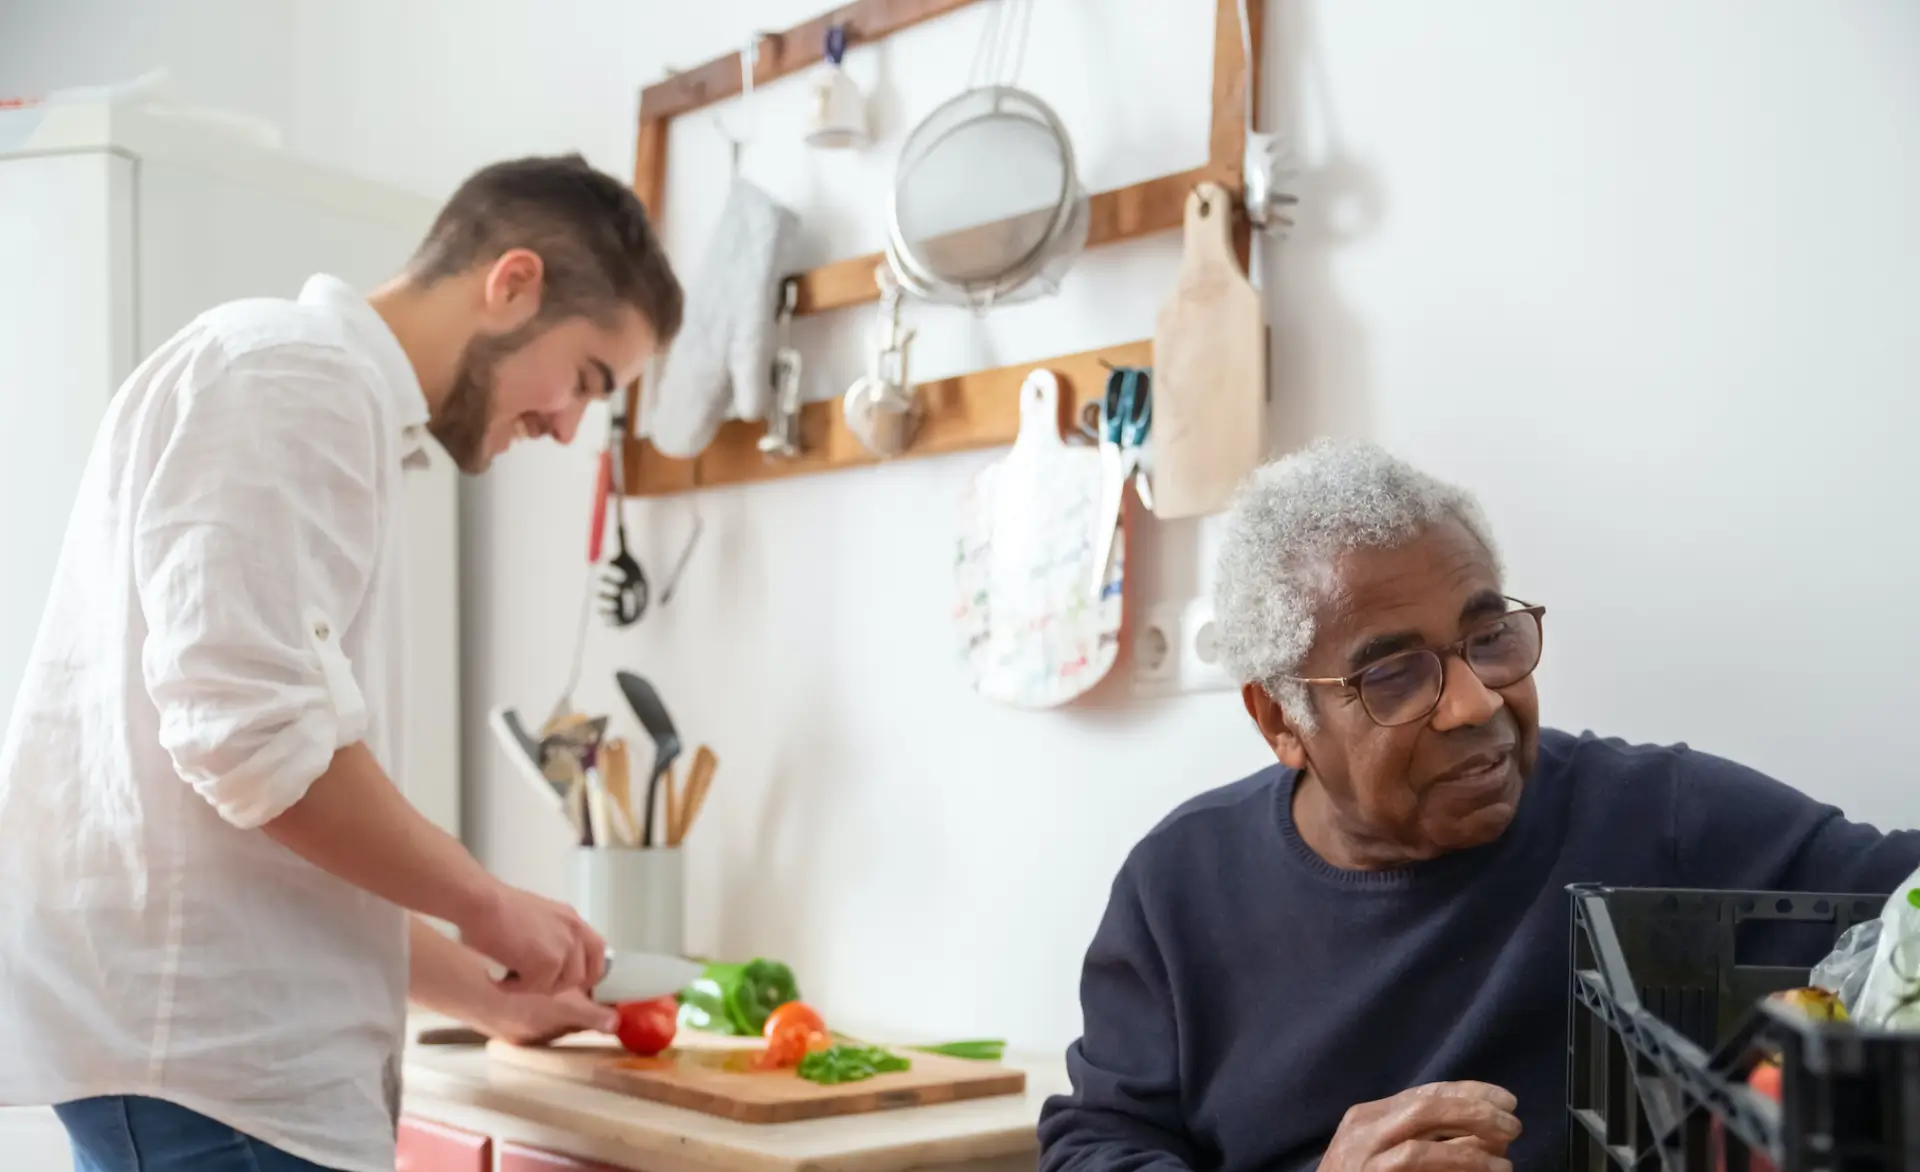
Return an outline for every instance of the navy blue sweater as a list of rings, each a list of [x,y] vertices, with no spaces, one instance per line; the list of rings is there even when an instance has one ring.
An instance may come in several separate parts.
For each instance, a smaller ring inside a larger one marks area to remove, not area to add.
[[[1491,845],[1386,872],[1347,872],[1326,864],[1305,845],[1290,818],[1294,773],[1279,765],[1185,803],[1133,849],[1114,882],[1108,908],[1087,955],[1082,979],[1083,1035],[1066,1053],[1074,1092],[1048,1100],[1040,1116],[1041,1172],[1165,1169],[1275,1170],[1313,1167],[1349,1107],[1428,1082],[1470,1079],[1502,1085],[1516,1095],[1524,1133],[1509,1152],[1518,1171],[1564,1165],[1570,884],[1889,893],[1920,865],[1920,832],[1885,835],[1752,770],[1687,748],[1643,747],[1543,730],[1539,760],[1508,831]]]

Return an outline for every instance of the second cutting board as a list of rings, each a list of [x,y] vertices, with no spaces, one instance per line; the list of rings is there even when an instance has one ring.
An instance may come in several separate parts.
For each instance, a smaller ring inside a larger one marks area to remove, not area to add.
[[[911,1069],[844,1084],[824,1085],[801,1079],[791,1070],[759,1072],[749,1068],[755,1049],[714,1046],[678,1046],[652,1059],[635,1056],[595,1035],[583,1035],[546,1046],[516,1046],[496,1040],[488,1043],[488,1057],[494,1062],[745,1123],[777,1123],[920,1106],[1025,1092],[1025,1071],[1001,1065],[897,1049],[911,1064]]]
[[[1102,458],[1098,447],[1063,443],[1061,428],[1063,389],[1052,370],[1035,369],[1020,389],[1020,427],[1009,453],[977,474],[963,495],[954,569],[956,629],[962,663],[979,695],[1028,709],[1056,706],[1084,695],[1108,675],[1118,657],[1126,610],[1127,519],[1123,508],[1097,598],[1090,589],[1102,528],[1116,519],[1101,515]]]
[[[1233,201],[1220,185],[1202,182],[1189,194],[1186,206],[1183,252],[1175,287],[1158,314],[1154,341],[1152,463],[1153,514],[1163,519],[1213,514],[1226,508],[1241,481],[1264,462],[1267,454],[1267,334],[1260,297],[1242,270],[1232,247]]]

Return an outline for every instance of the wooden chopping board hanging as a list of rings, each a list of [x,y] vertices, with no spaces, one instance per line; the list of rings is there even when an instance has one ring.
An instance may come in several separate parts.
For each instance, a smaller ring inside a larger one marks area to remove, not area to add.
[[[1060,385],[1052,371],[1034,370],[1021,386],[1020,425],[1011,451],[977,475],[963,496],[955,568],[955,619],[962,661],[977,691],[988,698],[1020,707],[1041,708],[1060,705],[1085,693],[1107,675],[1117,659],[1123,621],[1127,529],[1124,511],[1099,597],[1089,589],[1095,555],[1102,465],[1097,446],[1069,446],[1060,438]]]
[[[1154,515],[1169,519],[1206,515],[1224,510],[1241,481],[1266,460],[1268,399],[1266,330],[1261,299],[1241,268],[1232,246],[1233,202],[1223,187],[1210,182],[1196,185],[1186,201],[1183,252],[1174,290],[1158,313],[1153,351],[1152,491]]]

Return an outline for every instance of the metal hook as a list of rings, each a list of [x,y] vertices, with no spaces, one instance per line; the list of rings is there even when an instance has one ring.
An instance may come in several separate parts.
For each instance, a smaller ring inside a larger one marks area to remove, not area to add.
[[[742,86],[741,109],[748,122],[748,131],[743,135],[737,135],[730,131],[717,111],[711,117],[721,136],[729,143],[731,170],[737,175],[742,149],[751,141],[753,124],[750,116],[761,43],[773,35],[761,30],[754,30],[739,54]]]
[[[1098,400],[1091,400],[1082,405],[1076,421],[1079,433],[1087,441],[1098,445],[1101,439],[1099,428],[1102,412],[1102,402]]]

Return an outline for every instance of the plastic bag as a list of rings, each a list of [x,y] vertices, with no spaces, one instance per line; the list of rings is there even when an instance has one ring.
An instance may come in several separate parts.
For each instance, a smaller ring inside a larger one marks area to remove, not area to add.
[[[1882,927],[1879,918],[1855,924],[1838,938],[1831,953],[1812,969],[1809,985],[1834,993],[1840,1000],[1850,1019],[1856,1017],[1858,1001],[1871,969]]]
[[[1860,1025],[1883,1028],[1920,1028],[1920,870],[1890,896],[1880,917],[1881,929],[1860,995],[1857,1013],[1849,1006],[1850,1014]]]

